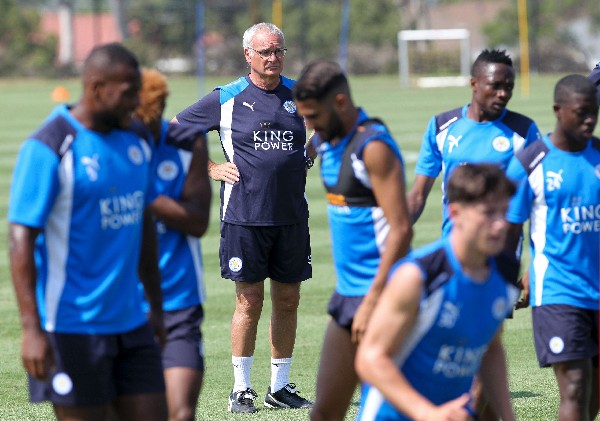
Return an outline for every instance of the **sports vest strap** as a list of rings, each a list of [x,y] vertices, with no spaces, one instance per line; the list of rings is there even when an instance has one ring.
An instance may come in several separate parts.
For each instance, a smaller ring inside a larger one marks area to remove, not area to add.
[[[371,207],[377,206],[376,200],[371,189],[365,186],[356,177],[352,166],[357,152],[368,139],[377,137],[383,131],[376,126],[382,125],[385,126],[383,122],[376,118],[370,118],[358,125],[344,152],[338,178],[338,183],[330,186],[326,186],[328,202],[333,205],[342,206]]]

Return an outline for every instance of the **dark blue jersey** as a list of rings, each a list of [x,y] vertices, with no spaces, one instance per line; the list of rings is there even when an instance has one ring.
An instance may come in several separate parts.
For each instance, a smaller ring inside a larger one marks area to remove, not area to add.
[[[177,120],[184,125],[194,125],[204,131],[218,130],[226,160],[237,165],[241,178],[236,184],[221,183],[221,219],[226,222],[240,225],[271,226],[295,224],[308,218],[308,208],[305,194],[306,170],[304,152],[306,132],[303,120],[297,113],[291,90],[294,82],[284,77],[277,88],[269,91],[257,88],[246,75],[227,85],[218,87],[209,94],[177,115]]]

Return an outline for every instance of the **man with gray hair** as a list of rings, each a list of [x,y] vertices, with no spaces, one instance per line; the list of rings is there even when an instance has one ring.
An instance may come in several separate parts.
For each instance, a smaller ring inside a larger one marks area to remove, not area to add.
[[[221,182],[221,229],[220,260],[222,277],[235,281],[236,305],[232,320],[231,337],[234,385],[229,398],[229,411],[234,412],[255,412],[254,398],[258,396],[250,383],[250,369],[252,365],[258,326],[264,299],[264,279],[271,278],[270,290],[272,309],[270,324],[271,356],[271,382],[264,401],[265,406],[273,408],[311,408],[313,403],[301,397],[289,377],[296,332],[301,282],[310,278],[312,274],[307,202],[305,196],[306,170],[312,166],[312,160],[305,157],[306,130],[302,117],[298,115],[291,91],[294,81],[281,75],[286,51],[283,32],[272,23],[259,23],[247,29],[243,36],[243,52],[250,69],[249,74],[215,90],[178,114],[174,120],[183,125],[191,125],[204,131],[218,130],[226,161],[220,165],[209,161],[209,177]]]

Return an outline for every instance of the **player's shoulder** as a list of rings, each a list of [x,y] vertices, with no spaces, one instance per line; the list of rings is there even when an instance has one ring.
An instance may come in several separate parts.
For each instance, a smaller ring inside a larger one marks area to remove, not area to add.
[[[534,171],[537,166],[541,164],[546,156],[548,156],[550,149],[543,139],[538,139],[516,154],[515,157],[520,163],[528,175]]]
[[[281,75],[281,84],[283,87],[288,89],[291,90],[296,82],[296,81],[285,76]]]
[[[215,91],[219,91],[221,105],[226,102],[238,95],[250,86],[250,84],[246,77],[241,77],[225,85],[216,86]]]
[[[72,121],[73,117],[69,117],[68,111],[66,106],[59,106],[52,112],[44,122],[29,138],[44,144],[61,157],[73,141],[77,135],[79,128],[74,125]]]
[[[462,118],[463,114],[463,107],[461,106],[441,113],[434,116],[433,119],[435,122],[436,130],[436,134],[446,130],[449,126],[453,124]]]
[[[427,294],[429,295],[446,283],[452,276],[454,272],[450,257],[448,253],[447,241],[441,239],[437,241],[417,249],[410,253],[411,260],[421,268],[424,278],[424,288]]]
[[[526,137],[529,130],[531,126],[535,124],[534,120],[522,114],[506,109],[506,111],[500,119],[502,123],[521,136]]]

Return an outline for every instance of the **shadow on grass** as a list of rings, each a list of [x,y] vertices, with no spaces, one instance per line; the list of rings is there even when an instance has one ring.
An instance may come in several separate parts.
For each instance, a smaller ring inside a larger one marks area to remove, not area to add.
[[[534,393],[530,391],[514,391],[516,392],[511,392],[511,396],[513,399],[524,398],[538,397],[543,395],[538,393]]]

